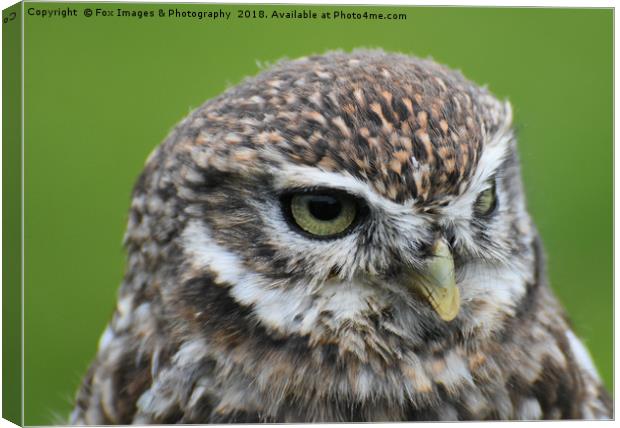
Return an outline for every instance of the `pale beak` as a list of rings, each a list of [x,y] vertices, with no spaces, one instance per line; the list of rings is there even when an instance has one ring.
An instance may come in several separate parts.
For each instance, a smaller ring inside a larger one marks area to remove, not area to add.
[[[426,265],[415,277],[413,285],[428,301],[442,320],[451,321],[458,315],[460,307],[460,294],[455,279],[454,261],[449,246],[442,237],[433,244],[432,253]]]

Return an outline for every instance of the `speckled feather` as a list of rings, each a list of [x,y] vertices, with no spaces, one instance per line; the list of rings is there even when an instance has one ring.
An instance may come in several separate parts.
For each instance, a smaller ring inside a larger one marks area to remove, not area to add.
[[[583,345],[574,334],[546,280],[541,243],[525,209],[509,106],[457,74],[431,61],[377,51],[355,51],[285,61],[231,89],[192,112],[150,156],[134,190],[126,238],[128,265],[113,318],[100,340],[98,354],[82,383],[70,421],[75,424],[358,421],[611,418],[611,403]],[[344,188],[364,196],[371,207],[368,221],[344,238],[327,242],[309,240],[290,230],[281,216],[278,195],[284,190],[311,186]],[[429,243],[438,232],[450,240],[463,303],[457,319],[445,323],[425,301],[402,287],[404,267],[418,268]],[[470,216],[471,204],[489,176],[497,180],[500,210],[485,223]]]
[[[345,171],[369,183],[378,193],[398,202],[413,198],[422,203],[434,197],[461,192],[479,157],[483,140],[498,131],[507,106],[498,102],[487,91],[472,85],[461,76],[430,61],[404,56],[382,57],[375,52],[371,62],[362,55],[333,55],[296,60],[261,74],[204,105],[187,120],[182,131],[190,145],[208,145],[209,162],[217,163],[220,169],[255,160],[257,166],[275,159],[296,164],[316,166],[327,171]]]

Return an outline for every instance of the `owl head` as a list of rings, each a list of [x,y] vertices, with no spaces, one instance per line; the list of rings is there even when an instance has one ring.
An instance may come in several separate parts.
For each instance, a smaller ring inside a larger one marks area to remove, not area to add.
[[[202,337],[224,349],[278,344],[280,350],[303,341],[308,347],[364,361],[397,358],[405,348],[430,350],[448,340],[485,340],[501,328],[503,320],[514,314],[535,272],[532,245],[535,233],[526,212],[509,106],[455,72],[433,62],[398,54],[362,50],[351,53],[329,53],[280,63],[204,104],[183,121],[150,157],[135,190],[126,240],[135,283],[143,284],[142,298],[162,300],[164,327],[186,337]]]

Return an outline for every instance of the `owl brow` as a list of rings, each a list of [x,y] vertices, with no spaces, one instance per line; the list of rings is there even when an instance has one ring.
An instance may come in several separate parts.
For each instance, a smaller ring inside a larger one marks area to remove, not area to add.
[[[305,189],[312,188],[331,189],[345,192],[357,197],[364,199],[369,205],[379,208],[384,211],[400,214],[406,211],[410,213],[414,206],[414,200],[409,200],[402,203],[397,203],[388,199],[377,193],[366,183],[352,176],[333,172],[329,172],[318,170],[317,168],[304,166],[288,166],[278,172],[274,184],[277,191],[283,191],[291,189]]]
[[[497,178],[500,172],[501,167],[509,156],[510,144],[514,137],[512,132],[505,132],[494,137],[483,153],[478,164],[478,168],[472,180],[473,188],[482,191],[489,187],[487,184],[492,180]]]
[[[358,197],[364,200],[363,196],[356,192],[351,192],[348,188],[344,187],[338,187],[326,186],[318,184],[307,185],[299,184],[294,184],[278,190],[283,193],[298,193],[296,192],[312,193],[317,192],[315,193],[323,192],[328,193],[332,192],[345,193],[355,197]]]
[[[465,218],[469,218],[471,210],[471,205],[480,193],[488,188],[488,181],[501,175],[501,166],[509,156],[510,150],[510,143],[515,137],[507,126],[505,130],[495,135],[486,146],[478,163],[477,168],[471,180],[462,194],[455,197],[448,206],[442,209],[444,214]]]

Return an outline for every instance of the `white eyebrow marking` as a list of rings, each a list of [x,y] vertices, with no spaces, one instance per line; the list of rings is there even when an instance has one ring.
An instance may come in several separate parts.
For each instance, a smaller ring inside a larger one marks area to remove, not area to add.
[[[495,175],[509,152],[510,144],[514,137],[510,130],[507,126],[504,132],[496,134],[490,142],[486,144],[481,156],[474,174],[471,179],[469,187],[464,193],[456,197],[442,210],[445,215],[453,220],[467,218],[471,218],[472,207],[479,194],[488,187],[488,180]]]
[[[415,207],[415,199],[409,199],[401,203],[397,203],[390,200],[377,193],[366,183],[354,177],[349,172],[331,172],[323,171],[316,167],[304,166],[287,166],[275,173],[276,177],[275,185],[277,189],[283,190],[288,188],[297,187],[323,187],[345,191],[351,194],[364,198],[369,204],[390,214],[400,216],[417,212],[417,207]]]
[[[510,146],[510,142],[514,137],[513,132],[509,131],[504,133],[496,135],[486,146],[478,163],[475,174],[472,179],[472,187],[477,186],[482,186],[497,170],[508,154],[508,150]]]
[[[476,189],[478,193],[483,190],[486,185],[486,181],[495,174],[509,152],[510,143],[514,138],[514,134],[512,130],[512,109],[509,102],[504,102],[505,114],[505,118],[500,128],[483,147],[483,151],[475,172],[472,178],[471,188]]]
[[[484,190],[487,185],[487,180],[493,176],[501,165],[505,158],[509,153],[510,143],[514,138],[514,134],[512,130],[512,109],[509,102],[504,102],[505,116],[503,122],[500,127],[483,146],[483,151],[471,180],[470,189],[464,196],[473,191],[476,197],[478,193]]]

